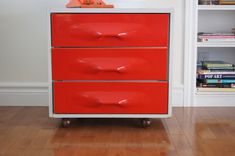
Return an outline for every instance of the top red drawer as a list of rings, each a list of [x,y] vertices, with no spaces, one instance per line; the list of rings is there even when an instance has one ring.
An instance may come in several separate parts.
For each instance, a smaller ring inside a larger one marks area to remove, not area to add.
[[[144,13],[138,14],[84,14],[74,13],[76,14],[66,13],[52,13],[51,16],[52,42],[52,47],[64,47],[95,46],[93,47],[102,46],[168,46],[169,20],[169,14],[142,14]]]

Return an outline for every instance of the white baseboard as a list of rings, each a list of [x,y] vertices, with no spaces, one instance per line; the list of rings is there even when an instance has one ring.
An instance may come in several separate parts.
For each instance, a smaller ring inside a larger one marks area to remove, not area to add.
[[[38,82],[40,83],[0,83],[0,106],[48,106],[49,99],[48,92],[48,83],[44,83]],[[183,85],[173,85],[173,106],[183,106]]]
[[[48,83],[42,83],[38,82],[40,83],[0,83],[0,106],[48,106]]]
[[[220,93],[222,94],[214,94],[210,95],[212,94],[205,95],[207,94],[201,95],[199,95],[195,96],[195,101],[193,105],[193,107],[234,107],[235,105],[235,96],[234,94],[228,95],[224,94]]]
[[[182,107],[184,106],[183,99],[184,91],[183,93],[184,89],[183,91],[184,88],[183,85],[180,84],[176,85],[173,84],[173,89],[172,98],[173,98],[172,100],[173,106],[178,107]]]

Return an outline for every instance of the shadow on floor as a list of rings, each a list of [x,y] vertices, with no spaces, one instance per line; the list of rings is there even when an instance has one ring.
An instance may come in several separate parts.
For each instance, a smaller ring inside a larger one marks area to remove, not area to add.
[[[153,155],[158,156],[169,155],[167,154],[170,150],[170,142],[167,133],[161,120],[157,119],[152,120],[152,125],[145,129],[140,127],[137,119],[78,119],[72,121],[71,126],[67,128],[58,128],[56,132],[51,141],[51,143],[59,146],[55,150],[55,155],[59,155],[63,153],[66,153],[70,155],[124,155],[128,156],[137,155]]]

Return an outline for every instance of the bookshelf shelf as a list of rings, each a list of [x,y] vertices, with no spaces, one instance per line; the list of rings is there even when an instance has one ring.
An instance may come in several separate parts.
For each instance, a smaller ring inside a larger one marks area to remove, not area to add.
[[[209,10],[223,10],[221,11],[226,10],[235,10],[235,5],[198,5],[197,8],[200,12],[200,10],[206,10],[204,11]]]
[[[204,42],[197,42],[197,47],[235,47],[235,42],[220,42],[216,43]]]

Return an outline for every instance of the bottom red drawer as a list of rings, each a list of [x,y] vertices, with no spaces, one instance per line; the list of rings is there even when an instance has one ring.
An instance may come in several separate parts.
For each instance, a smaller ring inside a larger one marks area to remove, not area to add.
[[[168,87],[167,82],[162,82],[160,83],[154,82],[94,82],[54,82],[53,89],[54,99],[53,97],[54,107],[54,113],[61,114],[168,114]]]

